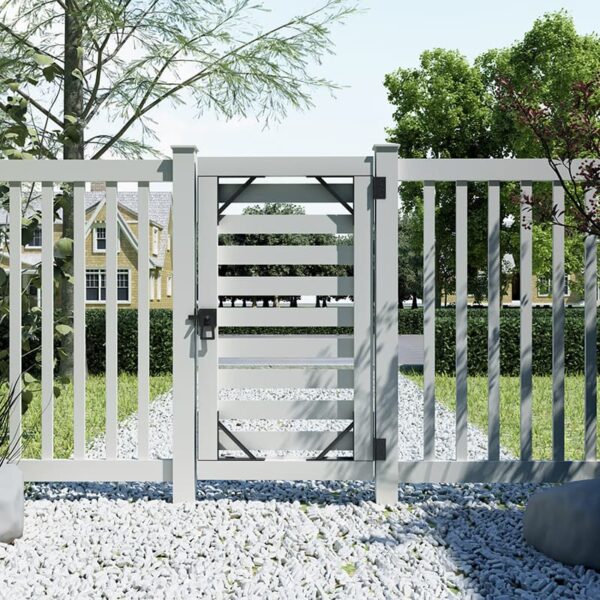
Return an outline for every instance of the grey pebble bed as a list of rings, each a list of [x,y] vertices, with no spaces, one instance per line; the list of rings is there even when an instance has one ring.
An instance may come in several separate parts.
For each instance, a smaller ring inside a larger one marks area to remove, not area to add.
[[[18,600],[28,598],[266,598],[298,599],[329,598],[487,598],[496,600],[514,598],[600,598],[600,574],[580,567],[566,567],[545,557],[522,542],[522,511],[528,497],[539,485],[400,485],[398,503],[392,507],[376,506],[371,482],[199,482],[196,504],[172,505],[170,484],[35,484],[28,487],[26,498],[25,536],[11,546],[0,545],[0,599]],[[399,385],[400,459],[419,459],[422,451],[422,393],[416,385],[401,376]],[[168,395],[151,403],[151,456],[171,456],[171,401]],[[438,406],[436,444],[439,458],[452,458],[454,450],[454,414]],[[136,420],[134,416],[120,426],[120,458],[136,456]],[[297,422],[228,422],[232,429],[293,429]],[[486,437],[476,429],[469,428],[470,458],[486,457]],[[300,390],[303,399],[352,398],[344,391]],[[261,390],[222,391],[230,399],[253,399]],[[88,458],[103,456],[103,439],[91,445]],[[270,390],[271,399],[289,398],[289,390]],[[314,430],[326,429],[326,422],[312,421]],[[342,429],[345,422],[340,420],[333,428]]]

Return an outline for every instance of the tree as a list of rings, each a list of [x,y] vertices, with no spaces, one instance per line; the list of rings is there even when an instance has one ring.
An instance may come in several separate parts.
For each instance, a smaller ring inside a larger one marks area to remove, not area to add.
[[[472,65],[457,52],[440,49],[423,53],[419,69],[401,69],[387,76],[385,81],[390,100],[396,108],[393,127],[388,130],[389,140],[400,144],[400,155],[404,157],[446,157],[461,158],[492,157],[538,157],[546,154],[540,140],[518,116],[518,110],[510,110],[506,98],[499,95],[501,81],[511,81],[514,88],[526,90],[536,98],[537,106],[544,105],[558,107],[569,101],[573,84],[586,74],[599,72],[600,48],[597,37],[578,35],[569,16],[562,12],[548,14],[537,20],[521,41],[508,48],[488,51],[476,59]],[[454,255],[454,185],[438,183],[436,225],[438,260],[436,277],[438,294],[443,290],[453,291]],[[487,216],[487,193],[484,185],[469,184],[469,291],[475,292],[487,270],[485,223]],[[534,183],[534,196],[539,199],[534,215],[534,273],[545,276],[551,268],[551,223],[542,207],[551,205],[550,185]],[[518,214],[518,186],[508,183],[501,188],[501,220]],[[566,243],[567,269],[581,270],[582,241],[567,234]],[[519,255],[518,227],[501,230],[501,254]],[[422,202],[421,187],[415,184],[401,186],[402,203],[410,210]],[[514,273],[503,272],[501,285],[505,288]]]
[[[346,0],[325,0],[320,7],[266,30],[256,26],[256,16],[264,10],[261,4],[242,0],[61,0],[42,2],[35,0],[0,0],[0,22],[3,78],[0,87],[3,127],[19,127],[32,141],[10,151],[12,158],[40,157],[74,159],[114,156],[133,157],[156,153],[151,110],[166,103],[176,106],[190,100],[201,114],[211,111],[229,118],[252,113],[266,121],[283,117],[289,108],[305,108],[311,105],[310,93],[316,88],[335,89],[334,83],[310,74],[310,66],[331,50],[330,27],[355,11]],[[62,207],[63,238],[73,240],[73,216],[68,187]],[[70,315],[73,304],[73,286],[62,284],[62,304]],[[113,125],[110,131],[104,130],[103,121]],[[66,264],[68,274],[72,274],[72,264]]]
[[[253,246],[272,246],[275,254],[277,246],[289,246],[296,245],[303,246],[326,245],[348,245],[352,243],[352,236],[338,236],[331,234],[225,234],[220,237],[220,242],[224,245]],[[349,268],[343,265],[292,265],[271,264],[267,265],[220,265],[218,275],[225,276],[299,277],[306,276],[344,276],[351,275]],[[295,204],[273,203],[266,203],[247,207],[243,210],[243,214],[282,215],[300,215],[305,214],[304,206]],[[241,298],[244,306],[249,302],[255,307],[260,300],[263,306],[273,305],[278,307],[280,300],[290,302],[290,306],[296,307],[299,296],[289,297],[265,297],[259,298],[245,296]],[[317,307],[326,306],[330,296],[317,296],[315,302]],[[220,305],[226,300],[233,302],[238,298],[219,297]]]

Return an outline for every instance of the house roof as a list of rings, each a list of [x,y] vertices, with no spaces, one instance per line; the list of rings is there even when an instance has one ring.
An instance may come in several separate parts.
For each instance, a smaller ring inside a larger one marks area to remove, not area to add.
[[[152,224],[158,225],[161,231],[158,257],[151,257],[151,261],[158,266],[163,266],[168,243],[168,229],[172,200],[171,192],[150,192],[149,213],[149,218]],[[118,192],[117,201],[120,206],[137,216],[138,212],[138,197],[136,192]],[[105,192],[85,192],[84,202],[86,213],[104,201],[106,196]],[[40,198],[32,198],[26,211],[25,215],[41,210]],[[0,225],[9,225],[9,213],[4,209],[0,207]],[[124,221],[122,226],[130,231]],[[60,217],[54,222],[61,222]],[[95,218],[95,211],[91,214]]]

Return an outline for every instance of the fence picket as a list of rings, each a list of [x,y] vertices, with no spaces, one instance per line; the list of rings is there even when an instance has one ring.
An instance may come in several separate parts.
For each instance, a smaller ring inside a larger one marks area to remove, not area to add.
[[[73,185],[74,211],[74,315],[73,319],[74,369],[73,378],[74,410],[73,414],[74,426],[74,458],[81,461],[85,458],[86,412],[86,350],[85,327],[86,296],[85,249],[85,231],[86,227],[84,198],[85,194],[85,183],[78,182]]]
[[[54,318],[54,257],[53,249],[54,243],[53,234],[54,218],[53,195],[53,182],[42,182],[41,206],[42,210],[42,262],[41,285],[42,320],[42,336],[41,345],[42,363],[41,404],[42,416],[41,420],[42,436],[41,456],[44,460],[53,458],[54,434]]]
[[[488,460],[499,460],[500,452],[499,426],[500,384],[500,240],[500,182],[494,181],[488,183]]]
[[[520,364],[520,455],[522,461],[530,461],[532,457],[532,297],[532,209],[530,202],[533,192],[531,181],[521,182],[520,225]]]
[[[564,188],[560,182],[553,182],[553,204],[556,221],[552,227],[552,268],[553,272],[552,285],[552,384],[553,411],[553,460],[558,461],[564,460],[564,316],[564,292],[566,283],[564,265]]]
[[[106,191],[106,267],[105,271],[106,301],[105,307],[106,317],[106,453],[107,459],[115,459],[117,455],[118,413],[117,407],[118,395],[118,311],[117,290],[118,246],[118,231],[117,182],[107,182]]]
[[[598,285],[597,270],[597,238],[593,235],[586,235],[585,242],[584,277],[585,293],[585,409],[584,455],[586,460],[596,460],[597,438],[597,328],[596,330]],[[589,212],[595,206],[593,189],[586,192],[586,205]]]
[[[149,433],[149,401],[150,397],[149,382],[150,378],[149,357],[149,249],[149,183],[139,182],[138,188],[138,323],[138,459],[148,459]]]
[[[467,460],[467,383],[468,379],[467,364],[467,316],[468,294],[467,271],[467,229],[468,207],[468,183],[460,180],[456,185],[456,460]]]
[[[435,238],[435,183],[427,180],[424,184],[424,241],[423,264],[423,293],[424,349],[424,444],[423,452],[425,460],[434,460],[435,456],[435,316],[436,293]]]
[[[15,399],[9,418],[9,441],[13,450],[12,455],[16,459],[21,458],[21,444],[22,424],[21,419],[22,401],[21,397],[22,385],[21,375],[22,371],[22,305],[21,301],[22,287],[21,261],[22,247],[22,234],[21,227],[22,209],[21,182],[9,182],[9,216],[10,220],[9,239],[9,305],[10,309],[9,320],[9,384],[15,395]]]

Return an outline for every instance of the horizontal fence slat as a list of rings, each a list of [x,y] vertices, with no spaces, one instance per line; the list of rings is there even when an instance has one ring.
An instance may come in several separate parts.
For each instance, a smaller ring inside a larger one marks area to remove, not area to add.
[[[259,400],[257,401],[220,401],[219,406],[219,414],[221,419],[352,419],[354,414],[354,402],[350,400],[330,401],[277,401]]]
[[[19,462],[19,468],[23,473],[25,481],[51,482],[122,481],[139,481],[162,482],[172,481],[172,459],[136,460],[127,459],[107,460],[76,460],[66,459],[44,460],[24,459]]]
[[[218,264],[243,265],[353,265],[353,246],[218,246]]]
[[[263,461],[235,460],[209,461],[197,461],[197,476],[199,480],[341,480],[372,480],[374,475],[373,461],[327,460],[316,461],[296,460],[280,460],[275,459]]]
[[[103,182],[107,181],[124,182],[136,182],[140,181],[157,182],[172,182],[172,160],[98,160],[0,160],[0,180],[9,180],[27,182],[51,181],[58,182]]]
[[[218,226],[219,234],[232,234],[236,233],[243,234],[348,234],[353,232],[353,219],[351,215],[224,215]]]
[[[293,203],[297,204],[312,203],[337,203],[337,201],[325,187],[315,182],[303,184],[268,184],[254,183],[248,187],[235,199],[233,203],[248,203],[252,204],[263,203]],[[328,187],[347,203],[353,203],[353,185],[348,183],[329,183]],[[219,184],[219,202],[225,202],[235,194],[242,184]]]
[[[330,277],[326,276],[316,277],[218,277],[218,294],[228,296],[291,296],[298,295],[350,296],[353,292],[353,277]]]
[[[316,451],[323,450],[337,438],[341,432],[315,431],[290,432],[286,431],[281,432],[245,431],[232,431],[233,435],[250,450],[277,450],[300,451]],[[224,432],[220,430],[219,435],[220,450],[240,450],[239,446]],[[336,444],[334,450],[353,450],[353,433],[348,431]]]
[[[413,181],[417,182],[430,181],[456,181],[460,180],[469,181],[552,181],[556,180],[557,175],[546,159],[470,159],[399,159],[398,169],[399,173],[398,177],[400,181]],[[557,168],[565,180],[569,181],[571,176],[567,165],[557,161]],[[579,178],[579,171],[582,161],[574,160],[572,164],[572,173],[575,178]]]
[[[198,158],[197,167],[197,176],[244,177],[258,176],[271,177],[313,177],[318,176],[325,177],[329,176],[333,177],[368,176],[372,175],[372,157],[368,156],[364,157],[204,157]]]
[[[600,461],[486,461],[402,461],[398,463],[399,481],[407,483],[560,483],[595,478],[600,478]]]
[[[340,388],[353,388],[353,369],[321,368],[233,368],[228,367],[219,369],[219,388]]]
[[[219,349],[220,357],[227,358],[231,357],[248,358],[266,358],[276,356],[280,358],[304,358],[308,357],[331,358],[353,358],[353,336],[317,336],[313,335],[307,336],[284,335],[278,336],[256,335],[239,336],[221,335],[219,339]]]
[[[326,308],[218,308],[218,326],[274,327],[353,327],[353,307],[329,307]]]

